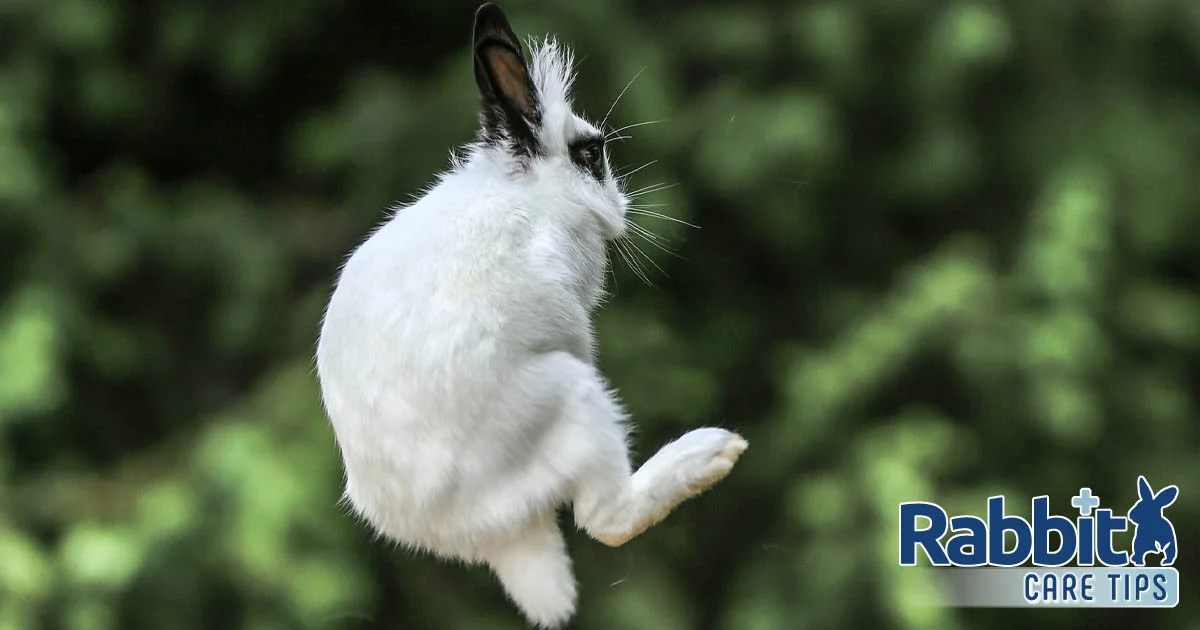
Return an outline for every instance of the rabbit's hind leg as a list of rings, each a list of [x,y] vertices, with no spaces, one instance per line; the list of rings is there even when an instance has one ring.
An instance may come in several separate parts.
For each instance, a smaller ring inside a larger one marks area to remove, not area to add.
[[[554,510],[536,516],[525,529],[511,537],[489,546],[482,555],[499,579],[508,595],[531,623],[542,628],[559,628],[573,616],[576,607],[577,591],[570,558],[560,531],[556,523]]]
[[[593,538],[610,546],[619,546],[661,521],[680,503],[704,491],[725,477],[748,445],[738,434],[718,428],[695,429],[663,447],[636,471],[632,472],[626,438],[624,414],[593,367],[571,357],[575,363],[558,373],[573,375],[570,393],[564,403],[562,422],[573,428],[559,452],[572,454],[563,463],[570,462],[574,484],[573,508],[577,524]]]
[[[728,474],[748,444],[741,437],[723,429],[706,427],[691,431],[663,447],[634,473],[620,493],[610,493],[603,499],[587,486],[591,479],[585,479],[576,502],[576,520],[594,539],[611,546],[620,546],[663,520],[679,504],[713,486]]]

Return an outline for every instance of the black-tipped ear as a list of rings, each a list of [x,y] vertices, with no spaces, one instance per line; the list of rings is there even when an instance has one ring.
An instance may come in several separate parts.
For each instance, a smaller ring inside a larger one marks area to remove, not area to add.
[[[484,132],[488,137],[497,138],[503,134],[511,138],[522,151],[536,152],[536,138],[532,128],[540,122],[540,108],[521,44],[500,7],[492,3],[485,3],[476,12],[473,31],[474,75],[483,103]]]

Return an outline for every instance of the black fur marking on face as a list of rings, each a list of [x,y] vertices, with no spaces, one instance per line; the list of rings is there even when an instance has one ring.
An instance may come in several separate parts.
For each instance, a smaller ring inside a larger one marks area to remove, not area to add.
[[[589,173],[598,182],[603,182],[605,176],[606,154],[606,144],[603,135],[588,135],[578,137],[569,143],[568,152],[572,163]]]
[[[532,156],[542,153],[535,131],[541,120],[541,104],[535,87],[530,76],[522,45],[501,9],[495,4],[485,3],[477,10],[473,29],[474,75],[480,93],[482,126],[479,139],[486,144],[500,146],[509,139],[517,155]]]

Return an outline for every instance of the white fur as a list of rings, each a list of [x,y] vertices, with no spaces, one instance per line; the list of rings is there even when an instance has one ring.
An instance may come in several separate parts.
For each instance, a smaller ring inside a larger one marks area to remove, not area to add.
[[[544,121],[538,133],[546,154],[525,164],[502,148],[475,144],[416,202],[399,210],[352,253],[341,272],[324,319],[316,356],[324,403],[342,453],[346,477],[345,499],[378,533],[405,546],[471,562],[485,562],[495,571],[511,598],[535,626],[559,627],[574,615],[577,593],[570,560],[555,520],[556,507],[572,502],[576,523],[597,540],[618,546],[663,518],[675,505],[725,477],[747,444],[737,435],[720,429],[697,429],[661,450],[634,474],[629,458],[625,414],[595,366],[591,315],[603,297],[607,241],[623,235],[628,201],[610,174],[600,184],[569,161],[566,142],[578,131],[596,129],[570,111],[571,56],[564,48],[549,40],[533,48],[530,72],[541,100]]]

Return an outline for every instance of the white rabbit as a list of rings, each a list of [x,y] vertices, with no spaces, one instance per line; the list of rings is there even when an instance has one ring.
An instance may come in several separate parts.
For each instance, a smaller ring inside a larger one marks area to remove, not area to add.
[[[551,39],[532,46],[531,63],[501,10],[487,3],[475,13],[474,74],[482,99],[481,132],[421,199],[397,211],[352,253],[341,271],[323,320],[316,359],[323,400],[345,464],[345,500],[378,534],[412,549],[490,566],[531,624],[559,628],[576,613],[576,587],[571,562],[556,521],[556,508],[571,502],[576,524],[598,541],[617,547],[663,519],[675,506],[725,478],[748,445],[739,435],[719,428],[698,428],[669,444],[633,472],[627,442],[626,415],[595,365],[591,315],[603,297],[608,242],[624,234],[628,202],[608,165],[604,133],[571,110],[572,54]]]

